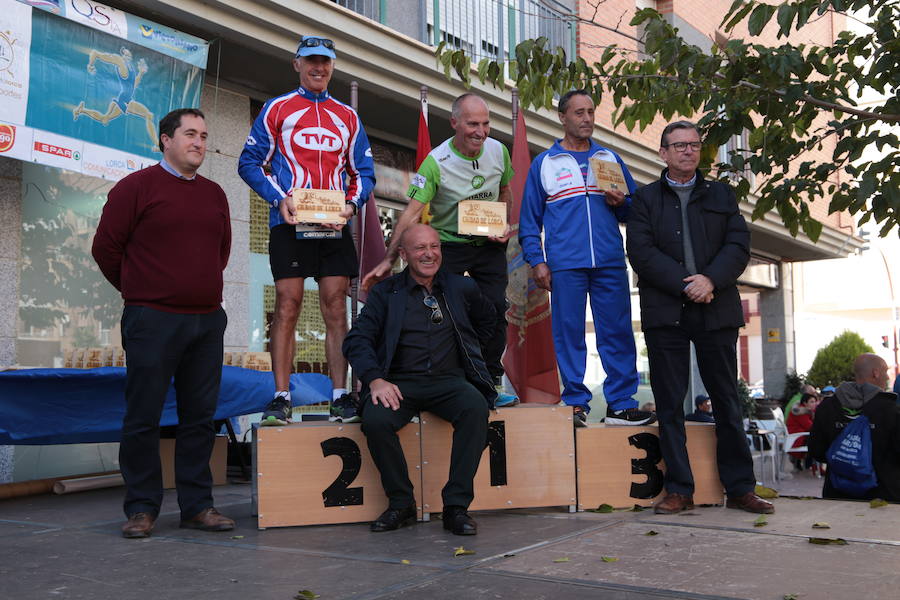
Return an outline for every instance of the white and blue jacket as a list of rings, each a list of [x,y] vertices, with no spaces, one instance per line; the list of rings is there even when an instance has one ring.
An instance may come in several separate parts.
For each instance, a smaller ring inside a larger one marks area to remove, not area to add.
[[[604,195],[598,188],[591,168],[585,181],[575,157],[561,146],[559,139],[552,147],[535,158],[530,168],[522,201],[519,226],[519,239],[526,261],[533,267],[546,262],[550,270],[610,267],[626,267],[622,236],[618,224],[626,221],[636,185],[626,165],[616,153],[591,141],[589,157],[618,162],[621,166],[628,189],[625,205],[615,208],[606,204]],[[545,232],[545,248],[541,243],[541,229]]]

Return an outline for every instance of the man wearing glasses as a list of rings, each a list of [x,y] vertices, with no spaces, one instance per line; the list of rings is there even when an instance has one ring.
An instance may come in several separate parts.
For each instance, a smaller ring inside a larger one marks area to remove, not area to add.
[[[726,506],[755,513],[773,513],[774,505],[756,496],[752,461],[742,424],[737,388],[736,345],[738,330],[745,322],[736,282],[749,260],[749,231],[730,187],[721,182],[706,179],[698,168],[702,144],[697,126],[687,121],[675,121],[664,128],[659,153],[667,166],[660,179],[636,191],[627,226],[627,253],[639,280],[642,325],[648,349],[651,385],[656,405],[662,456],[666,464],[665,485],[667,495],[654,507],[657,514],[671,514],[693,508],[694,483],[687,453],[683,405],[689,382],[691,342],[695,348],[700,374],[712,400],[717,440],[717,462],[719,475],[727,495]]]
[[[305,277],[314,277],[318,284],[319,302],[326,329],[325,352],[333,385],[332,420],[358,421],[355,405],[346,388],[347,366],[340,349],[347,330],[346,298],[350,279],[358,274],[358,263],[349,225],[325,225],[318,227],[297,223],[289,197],[294,188],[344,191],[346,204],[340,216],[348,219],[356,214],[369,197],[375,183],[373,158],[367,137],[356,111],[328,95],[327,87],[334,70],[335,48],[331,40],[313,36],[301,37],[292,65],[299,76],[300,88],[266,102],[256,119],[240,156],[238,170],[245,182],[270,205],[269,259],[276,290],[274,315],[270,335],[270,347],[275,383],[275,396],[265,409],[261,425],[286,425],[290,418],[292,405],[289,382],[294,356],[296,323],[302,307]]]
[[[415,522],[417,516],[413,486],[408,477],[407,464],[396,432],[420,411],[429,411],[454,424],[449,480],[443,489],[443,527],[457,535],[476,535],[478,526],[466,512],[474,496],[474,478],[486,441],[488,412],[497,395],[480,350],[484,340],[492,334],[495,316],[492,304],[483,298],[475,281],[467,277],[440,270],[443,252],[437,231],[426,225],[418,224],[406,228],[399,239],[399,253],[408,268],[374,286],[354,327],[344,341],[343,352],[363,382],[362,428],[389,501],[388,509],[370,526],[373,532],[390,531]]]

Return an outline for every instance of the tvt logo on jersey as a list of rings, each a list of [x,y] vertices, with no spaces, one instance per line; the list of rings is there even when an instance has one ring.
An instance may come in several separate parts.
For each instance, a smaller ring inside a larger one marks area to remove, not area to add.
[[[343,146],[342,138],[333,132],[321,127],[311,127],[298,130],[293,137],[294,143],[304,149],[333,152],[340,150]]]

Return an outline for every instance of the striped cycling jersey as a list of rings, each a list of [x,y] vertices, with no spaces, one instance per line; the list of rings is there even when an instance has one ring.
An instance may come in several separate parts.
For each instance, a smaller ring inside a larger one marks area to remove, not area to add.
[[[302,88],[272,99],[265,104],[253,124],[238,162],[238,171],[243,180],[270,205],[270,227],[284,223],[277,205],[294,188],[306,188],[345,191],[347,202],[353,202],[359,209],[367,201],[374,187],[374,164],[368,139],[357,114],[351,107],[336,100],[326,92],[316,94]]]

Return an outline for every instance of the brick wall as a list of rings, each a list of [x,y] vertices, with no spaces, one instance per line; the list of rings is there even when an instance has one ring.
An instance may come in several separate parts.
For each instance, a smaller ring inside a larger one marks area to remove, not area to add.
[[[712,2],[705,0],[656,0],[656,9],[663,14],[671,14],[674,19],[684,21],[704,36],[709,37],[709,47],[717,33],[725,35],[719,26],[731,3],[726,1]],[[635,13],[636,0],[608,0],[601,2],[595,16],[595,6],[598,0],[580,0],[579,5],[579,15],[584,19],[594,19],[605,26],[616,28],[627,35],[639,37],[641,32],[628,24]],[[582,23],[579,28],[579,53],[589,64],[598,60],[607,46],[611,44],[636,51],[638,47],[636,42],[615,32]],[[845,18],[828,13],[822,17],[813,20],[800,32],[791,34],[791,43],[828,44],[843,28]],[[614,130],[656,151],[660,137],[666,122],[660,118],[642,131],[628,132],[623,125]],[[851,224],[852,220],[847,213],[827,215],[828,199],[815,202],[810,208],[814,217],[829,226],[836,228]],[[612,113],[615,108],[610,95],[604,95],[597,108],[597,123],[606,128],[612,128]],[[776,38],[777,26],[773,20],[756,40],[767,45],[783,44],[785,40]],[[821,150],[809,153],[803,160],[824,161],[832,155],[836,139],[828,139]],[[744,20],[728,37],[746,38],[748,34]],[[824,124],[831,115],[824,115],[817,121]],[[694,115],[692,119],[697,120],[700,116]],[[672,120],[680,118],[677,114]]]

